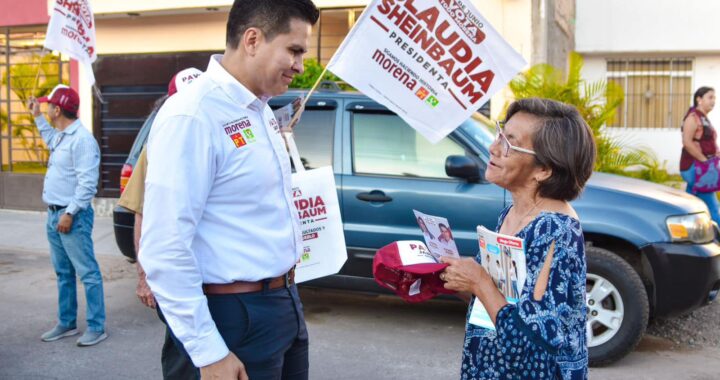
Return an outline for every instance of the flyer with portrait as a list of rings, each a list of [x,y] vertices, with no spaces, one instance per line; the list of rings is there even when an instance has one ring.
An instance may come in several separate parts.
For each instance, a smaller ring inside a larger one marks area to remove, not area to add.
[[[443,256],[460,257],[448,220],[446,218],[424,214],[416,210],[413,210],[417,222],[420,229],[423,234],[426,245],[430,252],[437,258]]]
[[[298,112],[303,100],[302,95],[293,99],[293,101],[282,107],[273,111],[273,113],[279,125],[281,132],[287,133],[292,132],[293,126],[289,125],[294,115]]]
[[[479,248],[481,257],[481,265],[490,275],[499,291],[506,297],[507,301],[514,304],[518,302],[522,290],[527,276],[524,240],[518,237],[495,233],[482,226],[477,226]],[[486,310],[478,298],[475,298],[469,320],[470,324],[494,330],[495,326]]]

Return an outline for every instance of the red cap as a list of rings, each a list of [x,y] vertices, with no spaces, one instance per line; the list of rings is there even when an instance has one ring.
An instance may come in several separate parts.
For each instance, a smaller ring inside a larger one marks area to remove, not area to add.
[[[41,103],[49,103],[57,106],[64,110],[74,113],[78,112],[80,100],[77,92],[66,85],[58,84],[51,92],[48,96],[38,98],[37,101]]]
[[[440,273],[449,265],[444,263],[439,263],[422,242],[418,241],[397,241],[379,249],[376,253],[373,260],[373,273],[375,280],[379,285],[392,290],[408,302],[422,302],[441,294],[453,294],[456,292],[444,289],[444,283],[439,277]]]
[[[182,70],[174,75],[170,82],[168,86],[168,96],[172,96],[202,74],[202,72],[196,68],[192,67]]]

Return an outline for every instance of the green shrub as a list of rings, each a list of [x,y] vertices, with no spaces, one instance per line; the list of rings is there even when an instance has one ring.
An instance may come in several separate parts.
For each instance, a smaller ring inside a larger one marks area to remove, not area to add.
[[[295,77],[291,83],[289,88],[304,89],[311,89],[324,70],[324,66],[315,59],[306,59],[304,62],[304,73]],[[323,77],[323,81],[331,81],[337,83],[342,90],[350,91],[354,91],[356,90],[346,83],[342,81],[342,79],[328,71],[327,71]]]

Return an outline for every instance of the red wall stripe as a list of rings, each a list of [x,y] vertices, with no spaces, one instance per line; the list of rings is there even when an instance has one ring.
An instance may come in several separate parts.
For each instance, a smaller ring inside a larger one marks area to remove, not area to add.
[[[47,0],[0,0],[0,27],[30,25],[47,24],[49,20],[47,5]]]

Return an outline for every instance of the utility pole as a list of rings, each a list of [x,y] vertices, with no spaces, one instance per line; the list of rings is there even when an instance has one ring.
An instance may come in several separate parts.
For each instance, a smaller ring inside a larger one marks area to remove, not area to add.
[[[575,0],[532,0],[532,37],[533,47],[531,59],[531,64],[546,63],[566,71],[568,54],[575,50]]]

